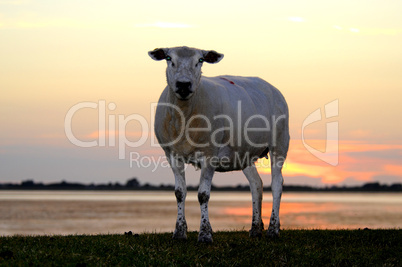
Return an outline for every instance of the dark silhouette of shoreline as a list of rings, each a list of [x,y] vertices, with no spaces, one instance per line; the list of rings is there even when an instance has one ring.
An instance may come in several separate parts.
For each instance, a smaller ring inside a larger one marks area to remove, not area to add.
[[[174,191],[174,185],[152,185],[147,183],[142,185],[136,177],[130,179],[124,184],[117,183],[99,184],[89,184],[73,183],[64,181],[57,183],[46,184],[39,182],[38,183],[32,180],[26,180],[19,183],[0,183],[0,190],[108,190],[121,191],[125,190],[148,191]],[[291,185],[284,185],[284,191],[287,192],[402,192],[402,184],[398,183],[390,185],[383,185],[377,182],[373,183],[367,183],[361,186],[338,186],[318,187]],[[249,185],[225,186],[216,186],[212,185],[212,190],[217,191],[249,191]],[[188,186],[188,191],[197,191],[199,187],[195,186]],[[264,191],[271,191],[270,186],[264,187]]]

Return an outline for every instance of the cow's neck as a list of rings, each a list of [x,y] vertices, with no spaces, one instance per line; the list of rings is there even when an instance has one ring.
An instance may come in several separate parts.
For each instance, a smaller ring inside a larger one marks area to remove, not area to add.
[[[197,106],[200,104],[196,101],[197,99],[197,90],[194,94],[190,99],[183,101],[184,100],[179,100],[173,92],[173,90],[169,90],[169,103],[181,110],[186,121],[196,114],[197,112]]]

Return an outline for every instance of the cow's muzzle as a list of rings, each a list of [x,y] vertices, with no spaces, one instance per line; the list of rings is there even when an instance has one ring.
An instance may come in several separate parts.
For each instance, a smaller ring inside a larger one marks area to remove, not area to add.
[[[176,84],[176,89],[175,93],[179,95],[182,100],[187,100],[188,98],[192,93],[191,86],[192,88],[192,83],[190,82],[183,82],[177,81]]]

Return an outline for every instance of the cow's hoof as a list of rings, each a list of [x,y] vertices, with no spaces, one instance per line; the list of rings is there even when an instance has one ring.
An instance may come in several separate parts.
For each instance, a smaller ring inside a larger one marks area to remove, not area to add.
[[[187,225],[186,223],[179,225],[181,224],[176,223],[176,228],[173,234],[173,239],[180,240],[186,240],[187,238]]]
[[[249,236],[252,238],[260,238],[262,235],[262,231],[261,229],[253,228],[249,231]]]
[[[212,235],[211,233],[206,233],[200,232],[198,238],[198,242],[203,243],[211,243],[213,242]]]
[[[264,228],[264,226],[262,222],[258,224],[253,223],[250,231],[249,232],[249,236],[252,238],[258,238],[262,236],[262,232]]]
[[[172,238],[176,240],[186,240],[187,238],[187,237],[186,233],[180,233],[175,231],[173,234],[173,237]]]
[[[266,234],[268,236],[266,237],[273,238],[278,238],[280,234],[279,233],[279,229],[280,228],[276,229],[273,227],[269,227],[269,228]]]
[[[209,222],[205,222],[200,226],[200,230],[198,238],[198,242],[207,243],[211,243],[213,242],[212,235],[212,231],[213,233],[211,226]]]

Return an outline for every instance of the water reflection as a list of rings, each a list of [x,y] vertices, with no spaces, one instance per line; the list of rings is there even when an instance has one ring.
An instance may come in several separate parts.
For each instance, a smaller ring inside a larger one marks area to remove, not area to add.
[[[0,195],[0,235],[27,234],[81,234],[122,233],[126,231],[141,232],[171,232],[174,228],[176,217],[176,209],[174,192],[64,192],[2,191]],[[342,194],[308,193],[292,194],[284,193],[280,213],[282,228],[344,229],[365,228],[400,228],[402,220],[402,194]],[[250,229],[252,210],[250,193],[230,193],[212,192],[210,206],[210,219],[214,230]],[[200,217],[199,207],[196,192],[189,192],[186,204],[186,217],[190,231],[198,230]],[[263,219],[267,226],[272,206],[271,197],[269,193],[264,196],[263,209]]]
[[[355,202],[357,203],[333,203],[329,202],[317,203],[304,202],[300,203],[288,202],[282,202],[280,210],[281,228],[295,229],[293,228],[324,229],[340,229],[375,228],[400,228],[402,225],[402,206],[397,203],[392,204]],[[224,208],[225,214],[241,218],[244,223],[250,222],[252,211],[251,205],[249,206]],[[272,207],[272,203],[263,203],[262,207],[263,221],[268,224]]]

